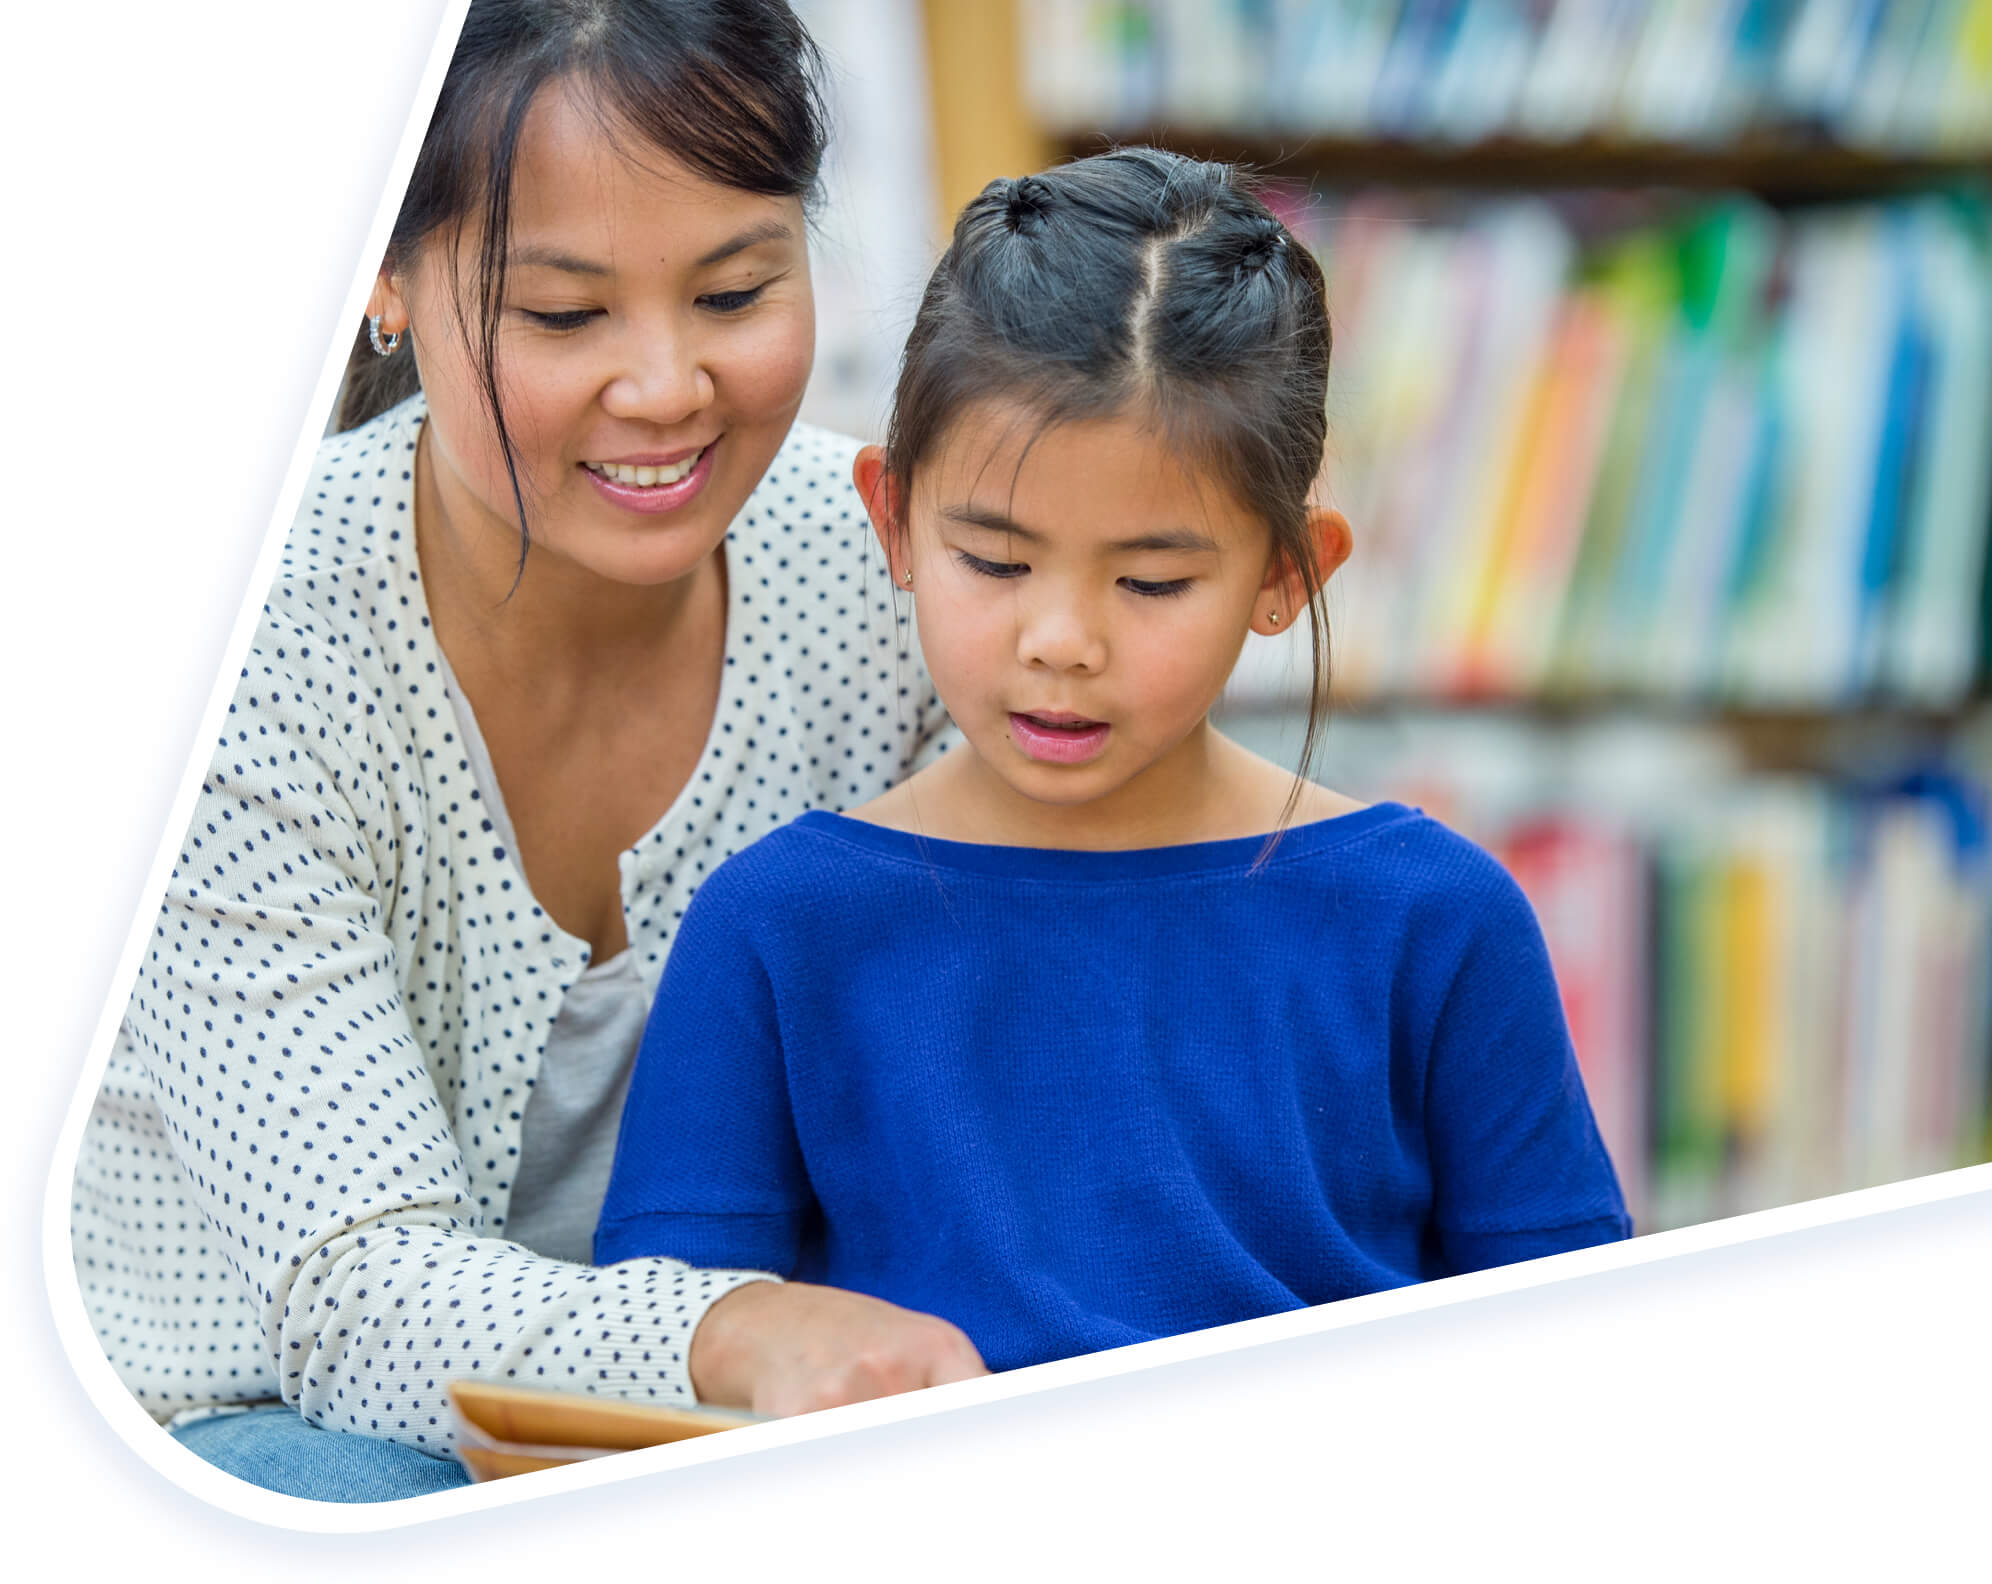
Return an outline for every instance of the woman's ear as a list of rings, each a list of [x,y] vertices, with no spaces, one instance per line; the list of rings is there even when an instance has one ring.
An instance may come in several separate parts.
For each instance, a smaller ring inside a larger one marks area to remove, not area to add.
[[[895,584],[905,587],[911,570],[904,560],[906,546],[905,524],[897,487],[887,470],[885,453],[879,445],[869,444],[860,448],[853,465],[853,482],[864,503],[875,534],[884,553]]]
[[[400,288],[399,279],[388,263],[383,262],[368,299],[366,313],[369,318],[379,317],[381,334],[385,336],[401,334],[409,328],[410,316]]]
[[[1291,629],[1309,604],[1305,581],[1285,556],[1275,554],[1255,604],[1251,625],[1253,631],[1269,637]],[[1324,587],[1350,556],[1354,541],[1348,522],[1339,512],[1319,507],[1308,508],[1307,527],[1312,546],[1318,584]]]

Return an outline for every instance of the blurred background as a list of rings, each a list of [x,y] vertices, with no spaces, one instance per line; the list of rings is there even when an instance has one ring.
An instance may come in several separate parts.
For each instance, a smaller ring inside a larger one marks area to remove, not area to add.
[[[1641,1230],[1654,1230],[1987,1159],[1992,885],[1985,828],[1992,760],[1986,543],[1992,504],[1992,0],[798,0],[833,64],[839,121],[817,251],[822,332],[807,418],[877,438],[900,346],[949,217],[987,181],[1125,141],[1251,163],[1328,275],[1336,343],[1323,497],[1351,518],[1358,549],[1329,595],[1337,703],[1315,774],[1350,795],[1416,802],[1498,853],[1531,896],[1550,942],[1586,1081]],[[1227,731],[1286,763],[1299,752],[1304,641],[1252,639],[1222,708]]]

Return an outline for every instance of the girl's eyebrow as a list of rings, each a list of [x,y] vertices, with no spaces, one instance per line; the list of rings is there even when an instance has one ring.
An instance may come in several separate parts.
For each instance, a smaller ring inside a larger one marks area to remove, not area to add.
[[[1114,553],[1175,551],[1185,552],[1217,553],[1219,545],[1207,535],[1185,527],[1148,533],[1109,543],[1103,548]],[[1001,512],[969,505],[942,507],[943,516],[964,526],[1003,534],[1030,544],[1044,544],[1045,536],[1016,522]]]

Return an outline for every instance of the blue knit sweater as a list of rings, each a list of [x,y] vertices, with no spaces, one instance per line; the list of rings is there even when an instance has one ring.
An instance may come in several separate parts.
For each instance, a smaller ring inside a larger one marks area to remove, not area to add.
[[[1524,896],[1490,855],[1415,810],[1384,804],[1290,831],[1261,868],[1262,838],[1123,852],[1046,851],[933,841],[817,811],[769,835],[713,872],[685,914],[636,1065],[595,1249],[598,1263],[665,1253],[708,1267],[757,1268],[861,1291],[956,1322],[994,1370],[1077,1354],[1621,1238],[1631,1227],[1579,1079],[1542,936]]]

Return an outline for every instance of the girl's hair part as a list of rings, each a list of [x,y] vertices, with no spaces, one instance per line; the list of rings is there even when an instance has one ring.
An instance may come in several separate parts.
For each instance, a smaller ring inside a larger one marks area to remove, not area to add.
[[[965,207],[926,289],[903,355],[885,446],[885,474],[900,502],[910,500],[913,474],[970,404],[1000,399],[1020,404],[1044,427],[1132,413],[1153,425],[1178,452],[1222,481],[1269,526],[1278,565],[1297,575],[1307,595],[1312,667],[1307,723],[1296,778],[1280,820],[1282,830],[1296,806],[1316,751],[1329,693],[1328,629],[1308,506],[1326,444],[1326,394],[1331,344],[1324,277],[1317,261],[1262,202],[1241,169],[1143,147],[1127,147],[1072,162],[1033,176],[993,182]]]
[[[529,539],[525,498],[501,398],[496,348],[503,312],[513,183],[522,126],[541,91],[556,83],[594,116],[612,144],[639,163],[645,149],[663,152],[705,178],[742,191],[814,201],[828,128],[821,55],[785,0],[473,0],[388,243],[385,268],[405,269],[421,247],[440,236],[453,250],[467,230],[475,243],[471,280],[453,264],[449,279],[455,317],[477,367],[483,399],[499,440],[521,525],[521,568]],[[336,428],[353,429],[416,393],[420,383],[412,352],[375,355],[363,324],[357,333],[341,394]]]

